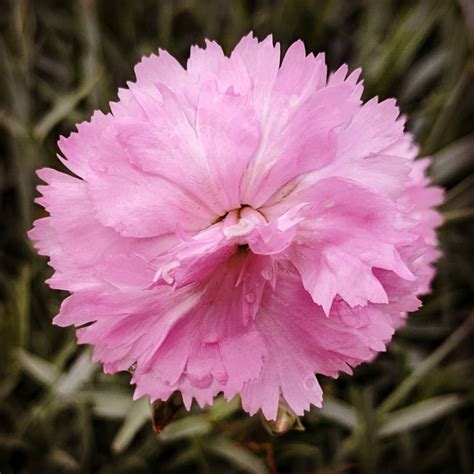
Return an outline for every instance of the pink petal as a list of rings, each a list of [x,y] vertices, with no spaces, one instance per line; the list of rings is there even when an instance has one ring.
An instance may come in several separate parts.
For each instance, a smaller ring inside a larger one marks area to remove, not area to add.
[[[248,180],[246,188],[253,190],[244,194],[243,200],[255,208],[260,207],[275,193],[283,186],[296,177],[308,172],[322,168],[330,163],[335,157],[336,152],[334,134],[334,130],[346,122],[351,116],[357,103],[351,103],[350,98],[352,91],[349,85],[344,84],[324,89],[315,93],[300,106],[290,112],[286,124],[280,129],[272,129],[271,134],[272,141],[264,148],[257,155],[249,170]]]
[[[223,94],[218,92],[215,83],[209,82],[203,86],[199,100],[196,127],[198,139],[202,145],[207,161],[210,175],[215,187],[222,197],[222,206],[228,210],[239,208],[241,204],[240,187],[242,178],[250,160],[256,151],[259,142],[260,132],[259,125],[255,117],[255,113],[248,101],[247,97],[238,95],[230,89]],[[232,161],[232,167],[228,166]]]
[[[328,319],[319,307],[315,305],[302,286],[297,275],[280,270],[277,279],[276,292],[266,291],[262,300],[262,309],[257,319],[257,327],[263,338],[268,354],[258,379],[247,382],[241,392],[242,404],[245,410],[252,414],[261,409],[266,419],[276,419],[280,394],[289,406],[297,415],[301,415],[313,405],[321,406],[322,392],[314,373],[335,376],[341,371],[351,372],[347,363],[353,366],[371,358],[376,351],[384,350],[385,344],[391,337],[393,330],[388,317],[374,308],[369,308],[353,312],[345,304],[337,304]],[[291,313],[287,312],[291,305]]]

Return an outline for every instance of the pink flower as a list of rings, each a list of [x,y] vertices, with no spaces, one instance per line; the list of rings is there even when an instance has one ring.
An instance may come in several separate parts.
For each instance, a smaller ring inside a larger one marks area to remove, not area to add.
[[[94,345],[94,359],[102,362],[105,372],[112,373],[136,367],[131,381],[136,385],[135,396],[166,400],[177,389],[188,408],[195,397],[199,405],[211,404],[220,391],[229,399],[240,394],[243,408],[252,415],[260,409],[267,419],[275,419],[280,398],[299,416],[312,405],[321,406],[323,394],[315,374],[335,377],[384,350],[395,329],[404,323],[406,313],[420,307],[419,295],[429,291],[433,261],[439,256],[434,230],[441,218],[431,207],[440,203],[442,190],[430,186],[424,172],[429,160],[413,161],[418,151],[393,100],[361,102],[362,87],[358,70],[348,75],[346,65],[328,77],[323,54],[307,56],[301,40],[291,45],[280,66],[280,48],[270,37],[261,42],[249,35],[243,38],[228,58],[215,42],[207,42],[205,50],[193,46],[186,70],[165,51],[143,59],[135,68],[137,80],[119,91],[119,101],[111,104],[111,114],[96,112],[89,123],[79,124],[77,132],[59,140],[60,160],[75,176],[44,168],[37,173],[48,185],[38,187],[43,196],[37,200],[51,215],[37,221],[30,233],[41,255],[47,255],[55,272],[49,286],[71,292],[54,321],[59,326],[76,325],[79,343]]]

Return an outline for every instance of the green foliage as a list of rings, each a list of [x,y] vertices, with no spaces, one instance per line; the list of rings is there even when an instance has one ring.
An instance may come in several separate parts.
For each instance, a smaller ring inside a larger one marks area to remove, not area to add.
[[[0,241],[0,473],[183,473],[348,472],[473,473],[472,439],[474,435],[473,375],[474,213],[474,3],[469,0],[253,0],[148,0],[138,1],[82,0],[62,2],[50,0],[1,0],[0,13],[0,203],[2,228]],[[51,273],[44,259],[35,255],[25,234],[33,219],[44,215],[33,203],[36,169],[46,166],[61,167],[55,159],[57,135],[69,133],[77,122],[87,119],[95,108],[107,109],[118,88],[133,78],[132,68],[142,55],[164,48],[184,62],[192,43],[202,44],[205,37],[216,38],[229,52],[240,37],[251,29],[261,37],[271,32],[284,49],[297,38],[303,39],[309,52],[325,51],[332,70],[344,62],[363,67],[367,96],[396,97],[424,152],[433,155],[432,178],[447,189],[442,209],[446,223],[439,232],[444,253],[431,296],[394,339],[387,352],[371,363],[356,369],[353,377],[341,376],[339,380],[320,378],[326,395],[323,409],[313,409],[302,420],[305,429],[273,437],[264,429],[258,416],[250,418],[240,411],[238,398],[203,411],[194,406],[189,416],[181,407],[158,436],[153,429],[152,410],[146,400],[133,401],[128,374],[106,376],[90,361],[89,351],[76,346],[73,332],[50,324],[65,294],[49,290],[43,282]]]

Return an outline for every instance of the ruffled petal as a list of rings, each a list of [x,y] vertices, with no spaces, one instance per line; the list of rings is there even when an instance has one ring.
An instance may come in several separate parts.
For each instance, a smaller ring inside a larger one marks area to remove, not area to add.
[[[177,290],[165,285],[159,285],[150,289],[122,288],[118,291],[108,293],[93,291],[81,292],[65,300],[54,323],[64,326],[72,324],[78,326],[89,325],[78,329],[78,342],[94,345],[94,359],[102,362],[107,373],[125,370],[135,363],[134,380],[138,384],[137,395],[146,394],[152,397],[163,392],[166,386],[173,391],[188,386],[188,393],[199,400],[208,398],[206,390],[211,390],[210,401],[217,386],[229,399],[239,393],[244,383],[257,377],[260,372],[266,351],[260,335],[256,329],[255,320],[267,280],[269,258],[237,253],[208,278],[196,284]],[[156,379],[156,388],[151,381]]]
[[[246,383],[241,393],[242,407],[252,415],[261,409],[266,419],[276,419],[280,396],[297,415],[301,415],[313,405],[322,406],[322,390],[314,374],[322,374],[334,377],[340,372],[351,372],[351,367],[371,358],[377,351],[384,350],[394,331],[388,316],[373,306],[354,310],[342,302],[335,305],[328,319],[323,312],[312,300],[301,284],[300,277],[296,273],[279,269],[275,291],[265,291],[260,312],[256,320],[257,328],[261,335],[268,353],[260,377]]]
[[[215,83],[209,82],[202,87],[198,106],[196,131],[207,161],[208,172],[211,177],[214,188],[219,190],[219,194],[223,200],[222,205],[227,210],[237,209],[242,205],[240,188],[242,179],[250,161],[257,149],[259,143],[260,133],[259,125],[256,119],[254,110],[247,97],[237,94],[231,88],[222,94],[218,91]]]
[[[330,178],[319,182],[298,194],[299,208],[297,214],[304,216],[304,220],[300,223],[294,241],[288,251],[288,257],[300,273],[305,287],[311,294],[315,302],[321,305],[328,315],[334,298],[338,295],[351,306],[365,305],[369,302],[378,303],[387,303],[388,299],[384,288],[372,272],[372,268],[381,268],[393,271],[402,278],[411,280],[416,279],[399,255],[396,244],[413,241],[416,237],[398,227],[399,211],[392,201],[358,186],[351,182],[337,178]],[[276,205],[265,210],[266,214],[276,217],[283,205]]]
[[[176,219],[181,219],[181,225],[187,230],[197,230],[210,224],[219,215],[207,205],[201,201],[178,182],[171,181],[168,176],[159,176],[133,165],[130,159],[130,149],[123,145],[117,130],[117,121],[109,115],[96,114],[90,123],[81,124],[78,128],[78,132],[73,134],[68,138],[62,138],[59,143],[65,157],[64,164],[86,182],[87,191],[98,219],[104,226],[111,227],[123,236],[130,237],[152,237],[176,231]],[[137,154],[141,154],[141,150],[137,149]],[[120,131],[124,133],[123,127]]]
[[[133,261],[139,263],[141,267],[174,245],[176,238],[171,235],[166,235],[149,239],[137,239],[124,237],[111,228],[103,226],[94,213],[86,182],[51,169],[41,169],[37,174],[49,185],[37,187],[43,195],[36,201],[47,209],[51,216],[37,221],[29,234],[42,254],[50,257],[50,264],[57,272],[49,283],[55,288],[72,291],[76,291],[87,288],[107,286],[118,282],[112,274],[119,270],[119,265],[113,260],[118,256],[122,264],[131,265]],[[143,274],[131,275],[128,279],[143,279]]]
[[[270,103],[272,92],[277,76],[280,64],[280,44],[273,45],[273,40],[271,35],[261,42],[250,33],[239,42],[234,49],[231,56],[231,60],[238,56],[246,69],[252,85],[251,95],[257,116],[262,124],[271,112]]]
[[[298,176],[327,166],[335,157],[336,150],[334,130],[349,120],[358,102],[351,102],[352,88],[344,83],[340,85],[325,88],[315,93],[302,104],[291,111],[287,111],[288,117],[282,127],[274,127],[271,131],[271,136],[260,149],[249,168],[246,185],[247,192],[243,196],[243,201],[257,208],[261,206],[283,186]]]

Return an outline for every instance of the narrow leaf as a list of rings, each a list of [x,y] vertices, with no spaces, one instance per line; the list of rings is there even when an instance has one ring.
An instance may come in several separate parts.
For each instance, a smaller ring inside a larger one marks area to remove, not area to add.
[[[326,396],[324,400],[322,408],[319,410],[319,414],[325,418],[335,422],[348,429],[353,430],[357,427],[357,418],[354,409],[350,405],[339,400],[333,397]]]
[[[164,441],[173,441],[194,436],[207,434],[211,429],[211,423],[201,415],[195,415],[193,416],[187,416],[170,424],[165,428],[163,430],[160,435],[160,439]]]
[[[39,382],[49,387],[55,383],[59,375],[58,371],[54,365],[47,361],[20,348],[17,352],[17,359],[24,370],[33,378]]]
[[[112,450],[117,453],[124,451],[130,444],[137,433],[150,418],[151,416],[149,400],[145,397],[133,403],[124,422],[117,433],[112,443]]]
[[[98,367],[90,361],[90,352],[86,349],[75,361],[67,373],[60,378],[57,390],[62,396],[68,396],[73,394],[87,382],[91,380]]]
[[[408,430],[415,429],[433,422],[442,417],[452,412],[458,408],[463,404],[463,400],[458,395],[445,395],[424,400],[408,407],[394,412],[387,416],[378,433],[379,437],[387,437],[399,434]]]
[[[209,452],[226,460],[231,464],[241,469],[246,472],[254,474],[264,474],[268,472],[262,460],[252,452],[224,438],[220,438],[218,439],[214,439],[206,444],[206,448]]]

